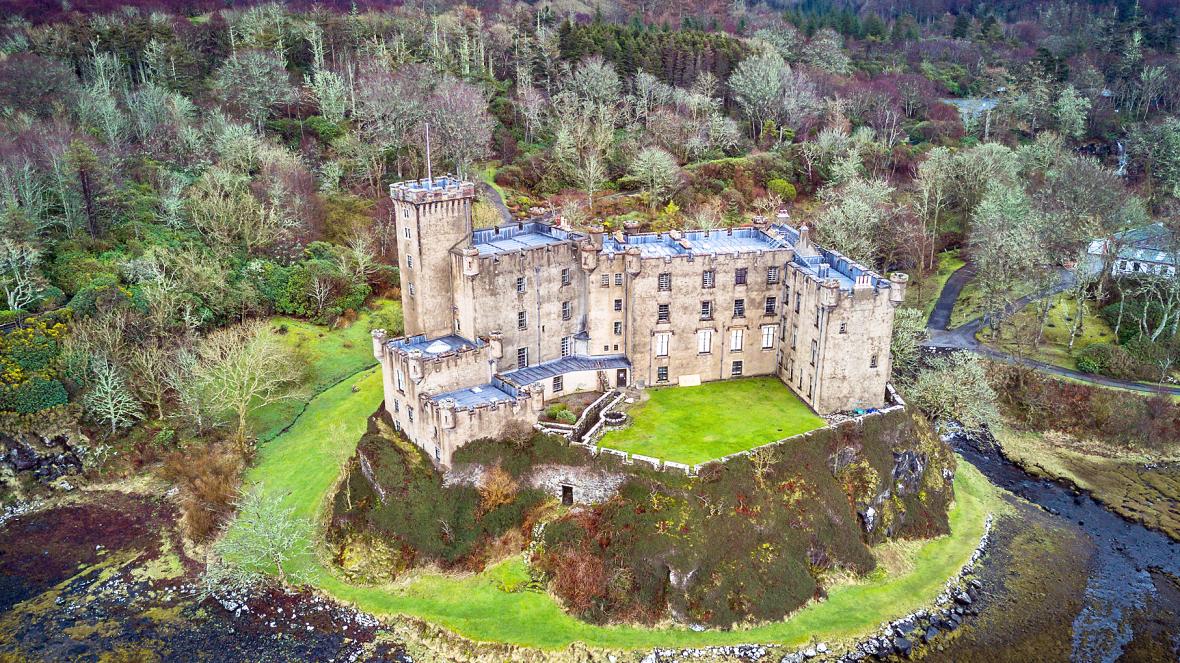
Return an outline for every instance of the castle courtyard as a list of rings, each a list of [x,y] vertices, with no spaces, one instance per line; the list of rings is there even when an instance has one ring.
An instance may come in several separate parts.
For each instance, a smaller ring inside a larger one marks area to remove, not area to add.
[[[772,376],[716,381],[692,387],[674,387],[647,389],[648,398],[627,410],[630,420],[625,428],[606,432],[599,446],[691,465],[701,463],[822,427],[826,422],[814,413],[782,382]]]

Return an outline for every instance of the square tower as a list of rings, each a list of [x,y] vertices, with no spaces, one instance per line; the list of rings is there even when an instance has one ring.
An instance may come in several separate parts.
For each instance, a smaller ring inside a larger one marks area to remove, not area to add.
[[[472,237],[472,203],[474,199],[474,184],[449,176],[393,183],[390,190],[395,212],[405,329],[407,336],[424,335],[431,338],[449,335],[453,329],[452,259],[450,250],[469,245]]]

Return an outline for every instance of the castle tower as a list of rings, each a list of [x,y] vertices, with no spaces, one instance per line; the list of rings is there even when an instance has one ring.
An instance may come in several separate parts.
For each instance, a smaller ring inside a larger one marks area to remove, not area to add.
[[[422,334],[432,338],[449,334],[453,331],[453,300],[451,291],[452,249],[470,244],[472,235],[471,209],[474,198],[474,184],[449,176],[402,182],[391,185],[390,193],[394,203],[406,334],[410,336]]]

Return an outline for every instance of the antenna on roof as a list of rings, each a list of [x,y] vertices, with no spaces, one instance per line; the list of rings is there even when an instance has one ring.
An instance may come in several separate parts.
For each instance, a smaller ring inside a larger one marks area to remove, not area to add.
[[[431,164],[431,148],[429,126],[428,121],[425,126],[426,155],[427,177],[427,187],[432,189],[433,182]]]

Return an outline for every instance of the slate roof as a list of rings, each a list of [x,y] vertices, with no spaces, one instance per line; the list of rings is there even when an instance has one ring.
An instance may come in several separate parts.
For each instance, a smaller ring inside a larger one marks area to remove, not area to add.
[[[473,246],[483,255],[494,255],[508,253],[550,245],[557,245],[579,238],[583,236],[540,222],[531,222],[519,224],[480,229],[473,231]]]
[[[630,368],[630,361],[623,355],[595,356],[575,355],[500,374],[501,378],[511,383],[522,386],[531,384],[543,380],[573,372]]]
[[[487,384],[469,388],[457,390],[436,395],[430,398],[433,402],[438,402],[446,398],[453,398],[456,402],[456,409],[470,409],[484,405],[488,405],[499,402],[503,403],[513,401],[514,397],[491,384]]]
[[[426,358],[456,351],[464,347],[471,348],[483,347],[484,342],[479,340],[471,340],[455,335],[451,335],[430,339],[423,335],[388,341],[389,346],[403,351],[420,350]]]
[[[1109,240],[1121,244],[1117,257],[1122,260],[1127,260],[1168,265],[1176,265],[1176,256],[1172,248],[1175,241],[1172,232],[1161,223],[1156,223],[1116,233]],[[1088,252],[1093,255],[1104,256],[1106,241],[1101,239],[1091,242]]]
[[[637,247],[642,257],[655,258],[682,255],[712,255],[775,250],[789,247],[786,243],[755,228],[736,228],[682,232],[682,240],[674,239],[669,233],[650,233],[625,235],[622,242],[612,237],[604,238],[603,251],[609,254],[622,253],[632,247]]]

